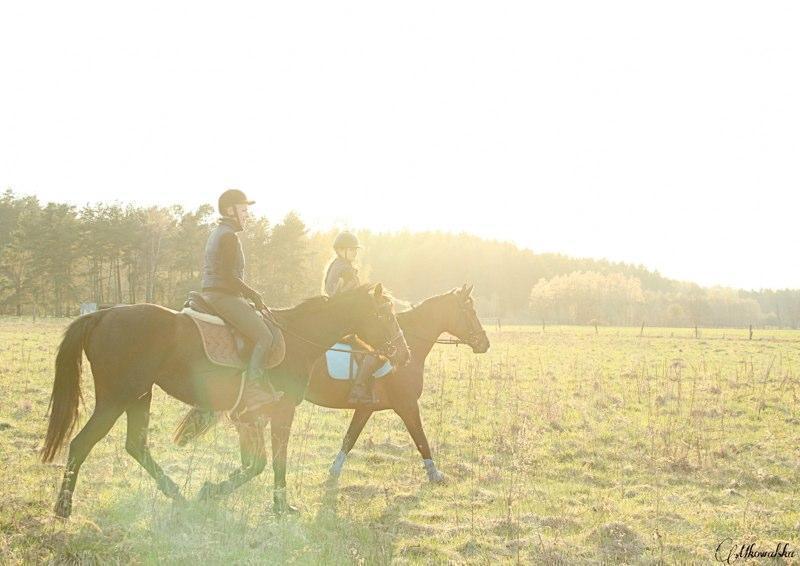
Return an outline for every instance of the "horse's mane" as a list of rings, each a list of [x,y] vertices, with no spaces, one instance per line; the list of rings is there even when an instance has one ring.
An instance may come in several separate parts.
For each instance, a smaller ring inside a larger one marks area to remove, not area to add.
[[[428,297],[418,302],[414,303],[409,302],[405,301],[400,301],[409,305],[408,309],[399,314],[413,311],[434,300],[439,299],[454,293],[457,289],[455,288],[449,291]]]
[[[323,306],[328,303],[329,297],[322,295],[307,298],[297,305],[289,307],[273,308],[270,309],[274,314],[284,316],[293,316],[305,313],[311,311],[319,310]]]
[[[273,313],[290,317],[305,314],[316,311],[326,305],[347,300],[358,294],[370,292],[374,288],[374,284],[367,283],[350,290],[340,293],[331,297],[324,295],[313,296],[305,299],[296,306],[290,307],[271,309]],[[391,298],[391,296],[385,288],[383,295]]]

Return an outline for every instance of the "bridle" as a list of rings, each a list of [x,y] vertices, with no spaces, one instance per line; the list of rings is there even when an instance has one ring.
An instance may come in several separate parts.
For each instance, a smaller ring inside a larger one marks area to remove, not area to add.
[[[459,345],[463,344],[473,348],[479,339],[483,338],[489,340],[485,331],[476,317],[470,316],[469,308],[466,302],[460,303],[460,309],[464,315],[470,326],[469,332],[466,338],[462,339],[457,337],[450,338],[426,337],[409,332],[403,334],[427,341],[431,341],[435,344],[448,345]],[[413,305],[411,310],[415,310],[420,305]]]
[[[374,352],[367,352],[391,359],[397,352],[397,343],[402,340],[405,340],[403,331],[395,321],[397,331],[393,336],[384,335],[385,342],[381,347],[374,350]],[[383,324],[383,328],[387,327],[390,318],[394,316],[392,312],[392,303],[388,301],[378,309],[377,318]]]

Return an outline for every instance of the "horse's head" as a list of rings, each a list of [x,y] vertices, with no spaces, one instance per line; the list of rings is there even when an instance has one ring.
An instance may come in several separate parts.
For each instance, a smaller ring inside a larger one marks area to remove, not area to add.
[[[410,351],[395,315],[392,298],[385,293],[382,285],[379,283],[371,287],[365,285],[356,292],[355,317],[355,333],[368,344],[390,360],[394,367],[404,367],[410,359]]]
[[[488,351],[490,343],[485,331],[477,315],[473,299],[471,295],[473,286],[465,284],[461,289],[455,289],[446,295],[447,299],[447,311],[445,317],[447,325],[446,331],[453,335],[471,347],[474,353],[484,353]]]

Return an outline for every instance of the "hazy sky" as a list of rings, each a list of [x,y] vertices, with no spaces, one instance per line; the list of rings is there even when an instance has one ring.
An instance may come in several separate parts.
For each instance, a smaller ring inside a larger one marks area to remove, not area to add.
[[[796,2],[693,2],[358,2],[202,3],[6,2],[0,8],[0,187],[50,200],[196,204],[213,200],[223,188],[240,187],[259,200],[256,212],[277,219],[293,208],[313,227],[348,226],[387,230],[403,228],[465,231],[512,241],[532,249],[642,263],[671,277],[741,287],[800,287],[800,198],[800,3]]]

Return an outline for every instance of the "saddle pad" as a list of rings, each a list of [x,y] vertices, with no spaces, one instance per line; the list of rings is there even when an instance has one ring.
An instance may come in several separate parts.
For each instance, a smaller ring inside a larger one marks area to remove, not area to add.
[[[350,375],[351,353],[338,350],[351,350],[352,346],[348,344],[340,343],[333,345],[337,350],[328,350],[326,353],[326,360],[329,376],[334,379],[339,380],[348,380],[353,378]],[[387,361],[384,365],[378,368],[372,377],[379,378],[383,377],[394,371],[391,363]],[[353,365],[353,377],[358,373],[358,364],[354,360]]]
[[[212,322],[189,313],[185,312],[197,328],[202,340],[203,348],[209,361],[217,365],[242,369],[246,367],[247,361],[242,359],[240,353],[244,345],[241,338],[234,334],[230,326],[226,325],[219,325],[216,321]],[[286,350],[285,341],[281,330],[267,321],[274,338],[273,345],[270,351],[265,364],[265,368],[272,368],[280,364],[284,359]]]
[[[203,347],[207,357],[212,363],[228,367],[240,368],[244,368],[245,364],[240,358],[235,338],[232,331],[228,326],[212,323],[194,316],[188,317],[194,322],[199,332],[202,339]]]

